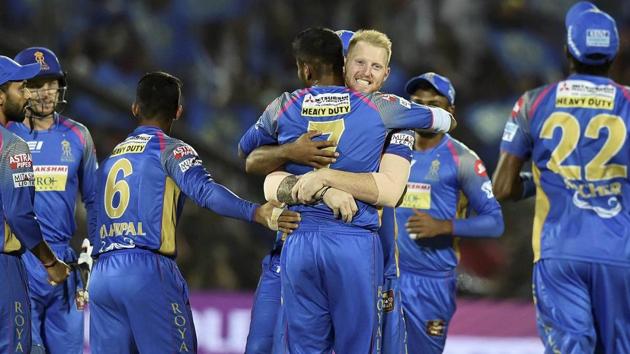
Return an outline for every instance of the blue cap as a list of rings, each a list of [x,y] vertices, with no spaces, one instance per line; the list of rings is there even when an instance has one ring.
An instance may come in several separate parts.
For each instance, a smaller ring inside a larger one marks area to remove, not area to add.
[[[416,91],[418,87],[421,82],[426,82],[430,84],[438,93],[447,98],[450,105],[454,105],[455,99],[455,90],[450,80],[447,78],[433,72],[428,72],[412,78],[406,83],[405,90],[410,96]]]
[[[568,28],[570,23],[574,21],[577,16],[584,12],[589,10],[598,9],[594,4],[588,1],[580,1],[571,6],[571,7],[567,12],[565,18],[565,27]]]
[[[21,65],[16,62],[8,57],[4,56],[0,56],[0,85],[10,81],[19,81],[26,80],[32,78],[38,74],[40,70],[40,65],[38,64]]]
[[[342,42],[343,48],[343,53],[344,57],[347,56],[348,51],[350,43],[350,41],[354,33],[353,31],[345,30],[338,30],[334,32],[338,35]]]
[[[619,36],[615,20],[608,14],[596,8],[591,8],[576,14],[572,11],[575,6],[568,12],[565,20],[567,32],[567,44],[570,54],[579,62],[589,65],[600,65],[612,61],[618,52],[619,46]]]
[[[41,70],[36,77],[44,77],[57,78],[62,79],[61,86],[65,86],[65,74],[62,69],[59,61],[54,52],[47,48],[43,47],[30,47],[19,52],[15,57],[15,61],[23,65],[33,63],[37,63],[41,66]]]

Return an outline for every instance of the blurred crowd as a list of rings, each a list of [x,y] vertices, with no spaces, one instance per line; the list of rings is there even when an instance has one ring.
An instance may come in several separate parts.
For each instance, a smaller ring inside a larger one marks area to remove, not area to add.
[[[245,176],[236,155],[236,145],[243,131],[255,122],[266,105],[281,92],[298,88],[295,65],[289,44],[296,33],[309,26],[322,26],[337,29],[373,28],[387,33],[393,41],[391,72],[383,91],[404,95],[403,86],[409,77],[428,71],[435,71],[450,78],[457,90],[456,115],[460,125],[454,135],[478,153],[492,172],[498,156],[498,148],[505,121],[518,95],[527,90],[565,76],[567,71],[563,48],[565,39],[564,14],[575,0],[433,0],[351,1],[157,0],[0,0],[0,49],[2,54],[12,56],[24,47],[36,45],[49,47],[56,52],[69,76],[69,103],[64,113],[88,126],[93,134],[100,158],[134,126],[127,108],[134,96],[137,81],[143,73],[160,69],[179,76],[184,82],[185,115],[177,130],[203,152],[208,168],[216,178],[250,200],[262,199],[261,180]],[[225,220],[189,205],[179,227],[179,261],[191,288],[254,289],[260,269],[259,264],[274,236],[258,228],[234,221]],[[469,294],[530,297],[531,250],[530,241],[533,202],[503,205],[507,231],[500,240],[463,243],[461,289]],[[610,76],[618,82],[630,85],[630,1],[593,1],[616,19],[620,31],[621,49]]]

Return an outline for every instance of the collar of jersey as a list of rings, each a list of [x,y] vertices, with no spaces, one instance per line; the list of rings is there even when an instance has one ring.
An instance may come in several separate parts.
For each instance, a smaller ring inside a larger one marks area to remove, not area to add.
[[[444,134],[444,135],[438,144],[433,147],[426,150],[413,150],[416,152],[425,155],[429,155],[443,147],[450,138],[450,134]]]

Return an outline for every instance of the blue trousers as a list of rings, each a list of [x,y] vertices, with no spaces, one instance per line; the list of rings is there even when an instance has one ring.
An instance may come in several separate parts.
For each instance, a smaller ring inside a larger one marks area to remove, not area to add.
[[[382,354],[407,354],[407,338],[406,327],[401,300],[401,296],[400,281],[398,277],[386,277],[382,293],[383,308],[382,315]]]
[[[0,253],[0,353],[30,353],[31,349],[31,317],[29,300],[28,295],[27,274],[22,260],[19,256]]]
[[[409,353],[420,353],[433,354],[442,353],[444,349],[448,327],[456,308],[455,298],[456,290],[456,277],[451,271],[444,274],[417,274],[401,270],[400,284],[402,295],[402,302],[407,332],[407,346]]]
[[[330,353],[333,348],[336,354],[359,353],[372,353],[377,346],[378,326],[379,289],[383,281],[383,256],[380,242],[376,233],[362,229],[334,223],[303,224],[286,240],[281,257],[282,296],[286,323],[286,343],[291,354],[314,353]]]
[[[256,291],[255,295],[245,353],[248,354],[273,354],[272,350],[274,342],[274,335],[281,306],[280,251],[267,255],[262,262],[262,273]]]
[[[615,266],[581,261],[550,259],[541,259],[534,265],[533,284],[539,334],[545,346],[545,353],[630,353],[630,267]]]
[[[54,286],[48,284],[48,274],[39,260],[31,252],[26,252],[23,257],[28,274],[28,282],[31,307],[32,327],[32,337],[33,347],[45,348],[47,354],[79,354],[83,352],[83,341],[84,333],[83,312],[76,308],[76,290],[83,287],[78,270],[73,271],[64,283]],[[67,262],[77,261],[76,254],[69,245],[50,245],[57,257]]]
[[[169,258],[149,251],[137,249],[111,251],[100,256],[93,267],[90,283],[90,346],[93,354],[109,353],[113,354],[136,353],[168,354],[177,353],[196,353],[197,349],[196,335],[188,298],[188,288],[174,261]]]

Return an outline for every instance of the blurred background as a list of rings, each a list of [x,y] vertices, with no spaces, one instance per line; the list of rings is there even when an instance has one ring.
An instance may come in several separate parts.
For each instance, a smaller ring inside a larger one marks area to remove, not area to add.
[[[125,137],[135,124],[129,111],[138,79],[147,71],[163,70],[179,76],[184,82],[185,117],[176,123],[174,135],[191,143],[201,154],[209,171],[217,180],[249,200],[262,201],[262,179],[246,175],[237,155],[237,142],[244,131],[253,124],[269,102],[283,91],[292,91],[300,86],[290,48],[293,36],[306,27],[315,26],[353,30],[372,27],[389,35],[393,43],[391,74],[382,91],[404,95],[403,86],[408,78],[430,70],[449,77],[456,88],[456,116],[460,124],[454,135],[478,153],[492,174],[496,163],[503,127],[514,102],[523,91],[566,77],[564,14],[575,0],[433,0],[349,1],[161,0],[0,0],[0,53],[11,57],[28,46],[45,46],[56,52],[69,76],[68,104],[63,113],[88,126],[95,140],[99,160],[108,155],[114,145]],[[260,275],[260,261],[270,249],[274,235],[256,226],[220,218],[189,203],[178,227],[178,262],[192,291],[217,291],[244,296],[245,309]],[[495,304],[510,301],[529,306],[532,253],[530,243],[533,201],[503,204],[507,231],[500,239],[463,243],[459,287],[462,298],[490,298]],[[622,85],[630,83],[630,1],[609,0],[593,2],[617,20],[622,45],[610,76]],[[241,339],[224,339],[231,335],[227,320],[219,326],[217,338],[240,343]],[[239,315],[248,321],[248,310]],[[229,352],[228,348],[208,352]]]

